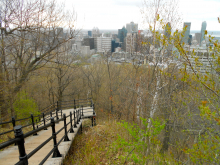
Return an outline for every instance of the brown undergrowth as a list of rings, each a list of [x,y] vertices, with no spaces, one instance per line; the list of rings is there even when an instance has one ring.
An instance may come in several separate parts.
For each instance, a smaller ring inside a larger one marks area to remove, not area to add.
[[[100,121],[102,122],[97,122],[97,124],[95,127],[91,127],[86,124],[84,124],[83,130],[83,134],[78,135],[73,142],[70,150],[64,161],[64,165],[97,165],[124,164],[119,158],[118,160],[119,155],[123,155],[120,150],[115,151],[113,146],[112,143],[116,141],[117,137],[117,134],[123,134],[124,131],[122,127],[121,127],[114,121]]]

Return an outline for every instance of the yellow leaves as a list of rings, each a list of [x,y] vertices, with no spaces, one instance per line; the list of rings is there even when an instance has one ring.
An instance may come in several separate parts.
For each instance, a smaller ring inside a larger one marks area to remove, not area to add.
[[[198,62],[198,58],[199,60],[198,56],[196,59],[195,57],[195,62]]]
[[[207,30],[205,30],[205,35],[207,35]]]
[[[220,119],[219,118],[215,118],[215,122],[216,120],[219,126],[220,124]]]
[[[203,106],[206,106],[207,102],[208,101],[203,101],[201,102]]]
[[[156,18],[158,22],[160,18],[158,13]]]
[[[204,77],[205,82],[206,81],[207,81],[208,78],[206,74]]]

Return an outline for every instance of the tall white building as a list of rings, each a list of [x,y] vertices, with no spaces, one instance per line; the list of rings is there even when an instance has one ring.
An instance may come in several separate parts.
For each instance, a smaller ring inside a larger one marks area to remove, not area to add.
[[[205,41],[204,35],[205,37],[205,32],[207,25],[206,21],[204,21],[203,23],[202,21],[201,31],[201,35],[200,46],[202,42],[204,39]]]
[[[95,44],[94,42],[95,48],[97,51],[98,52],[106,52],[110,51],[111,53],[111,37],[98,37],[94,39]]]
[[[195,39],[200,46],[201,40],[201,33],[195,33]]]
[[[135,52],[136,51],[137,37],[137,33],[127,33],[126,42],[126,52],[130,53],[131,54]]]
[[[133,23],[135,22],[131,22],[127,24],[126,25],[127,33],[138,33],[138,24]]]
[[[98,27],[94,27],[92,31],[92,36],[93,38],[100,37],[102,35],[99,31]]]

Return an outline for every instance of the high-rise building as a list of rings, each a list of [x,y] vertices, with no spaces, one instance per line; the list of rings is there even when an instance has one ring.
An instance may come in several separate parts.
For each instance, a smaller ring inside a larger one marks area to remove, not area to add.
[[[101,35],[101,33],[100,33],[98,28],[96,27],[94,27],[92,31],[92,37],[97,38],[95,37],[100,37]]]
[[[88,31],[88,36],[91,37],[92,37],[92,31]]]
[[[137,33],[127,33],[126,41],[125,45],[126,43],[126,52],[130,53],[131,54],[132,54],[137,51]]]
[[[118,29],[118,37],[120,40],[120,42],[124,42],[124,39],[127,35],[127,30],[124,26],[122,29]]]
[[[201,33],[195,33],[195,39],[199,45],[201,42]]]
[[[186,28],[186,32],[185,30],[184,37],[182,38],[182,42],[184,42],[186,44],[188,44],[189,35],[190,35],[191,22],[184,22],[183,28],[187,27]]]
[[[131,22],[128,24],[126,24],[127,33],[138,33],[138,24],[133,23],[135,22]]]
[[[190,46],[192,43],[192,35],[189,35],[189,39],[188,42]]]
[[[204,35],[205,37],[205,32],[207,25],[206,21],[204,21],[203,23],[202,21],[201,32],[201,39],[199,43],[201,46],[202,41],[205,40]]]
[[[84,37],[83,42],[82,44],[85,46],[90,46],[90,49],[94,49],[94,38],[85,38]]]
[[[112,40],[116,40],[118,36],[118,34],[112,34]]]
[[[111,37],[98,37],[94,39],[95,43],[94,42],[95,48],[97,51],[98,52],[111,52]]]
[[[112,40],[112,48],[111,52],[115,52],[115,50],[118,46],[119,48],[119,43],[114,40]]]

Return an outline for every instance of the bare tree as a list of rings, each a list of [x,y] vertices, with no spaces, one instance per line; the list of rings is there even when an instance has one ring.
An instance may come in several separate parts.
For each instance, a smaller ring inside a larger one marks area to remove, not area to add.
[[[21,1],[17,0],[10,1],[6,0],[1,2],[1,49],[0,76],[1,74],[0,81],[1,82],[0,89],[1,93],[0,95],[1,117],[7,116],[7,108],[13,103],[13,98],[20,90],[31,73],[36,70],[43,67],[53,59],[58,54],[63,51],[58,48],[74,38],[74,25],[75,21],[74,12],[65,12],[64,5],[60,5],[54,0],[49,1],[43,0],[35,0],[31,1],[25,0]],[[59,26],[65,28],[65,33],[61,33]],[[13,116],[13,109],[11,106],[11,112]]]

